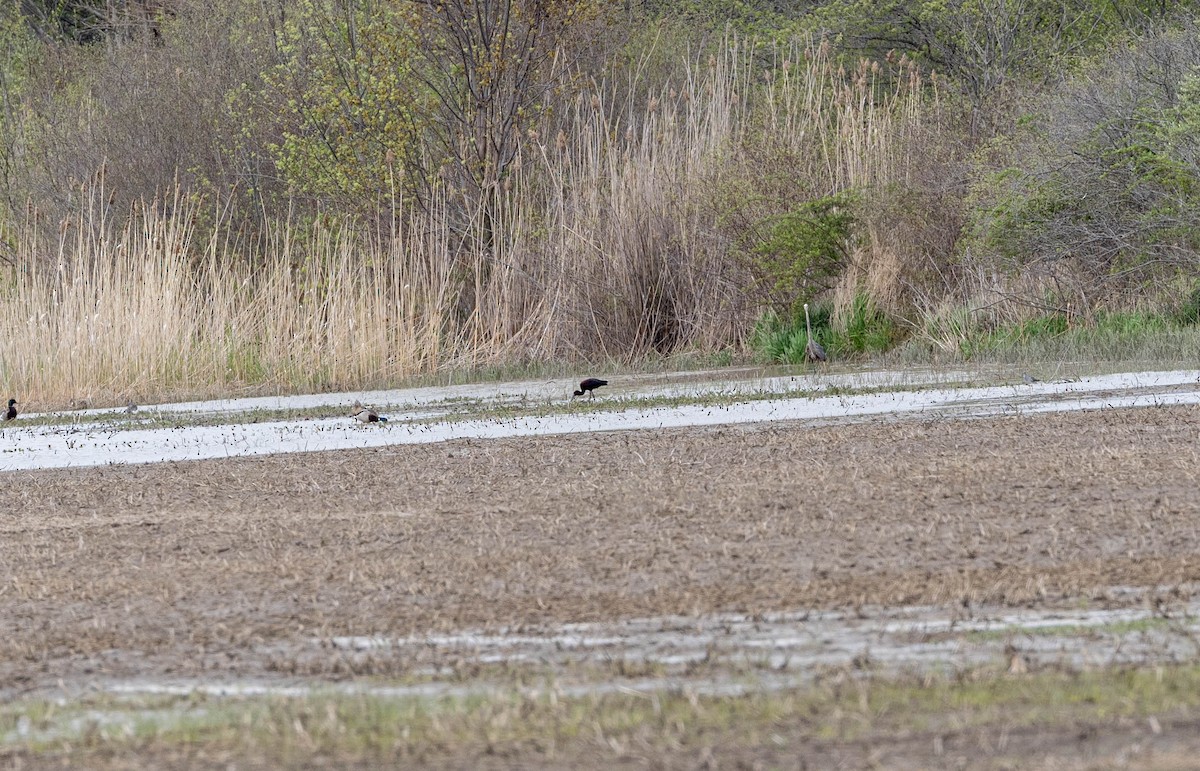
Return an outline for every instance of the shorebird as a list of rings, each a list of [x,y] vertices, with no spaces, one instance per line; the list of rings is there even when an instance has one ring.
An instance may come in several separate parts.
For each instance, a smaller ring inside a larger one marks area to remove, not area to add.
[[[605,386],[609,383],[605,380],[594,378],[587,378],[580,382],[580,390],[573,391],[573,397],[581,396],[586,393],[592,398],[594,398],[594,389]]]
[[[805,358],[809,361],[819,361],[823,362],[827,360],[827,356],[823,346],[813,338],[810,318],[809,315],[809,305],[805,302],[804,309],[806,318],[807,336],[807,342],[805,352]]]

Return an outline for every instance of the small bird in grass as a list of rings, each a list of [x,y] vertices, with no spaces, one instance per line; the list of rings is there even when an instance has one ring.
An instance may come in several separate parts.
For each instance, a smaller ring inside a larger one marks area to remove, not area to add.
[[[127,405],[124,411],[127,414],[133,414],[137,412],[138,406],[134,402],[130,401]]]
[[[1042,381],[1038,378],[1028,374],[1023,374],[1022,377],[1024,384],[1031,385],[1035,383],[1041,382]]]
[[[351,417],[363,423],[384,423],[388,421],[387,417],[382,417],[373,409],[362,405],[356,401],[351,412]]]
[[[573,397],[583,396],[586,392],[592,398],[594,398],[594,389],[608,385],[608,381],[596,378],[588,378],[580,381],[580,390],[573,391]]]
[[[805,359],[810,362],[819,361],[824,362],[828,359],[823,346],[813,338],[811,323],[809,315],[809,305],[805,302],[804,309],[806,318],[807,336],[807,342],[805,350]]]
[[[4,419],[7,421],[11,421],[17,417],[18,413],[16,406],[18,402],[13,398],[9,398],[7,409],[4,415]]]

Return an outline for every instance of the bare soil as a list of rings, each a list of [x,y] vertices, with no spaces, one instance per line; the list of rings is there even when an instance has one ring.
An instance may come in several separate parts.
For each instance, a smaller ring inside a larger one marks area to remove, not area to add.
[[[594,621],[652,615],[908,604],[1120,602],[1110,587],[1176,587],[1200,581],[1200,411],[1190,407],[1098,411],[973,420],[912,420],[814,426],[795,424],[557,436],[139,466],[7,473],[0,519],[0,696],[12,697],[65,683],[128,677],[339,676],[359,675],[338,654],[298,656],[313,639],[341,635],[401,635],[557,621]],[[409,661],[375,662],[372,673],[402,674]],[[749,752],[737,757],[778,765],[777,755]],[[869,739],[847,756],[869,762]],[[922,748],[914,762],[940,764]]]

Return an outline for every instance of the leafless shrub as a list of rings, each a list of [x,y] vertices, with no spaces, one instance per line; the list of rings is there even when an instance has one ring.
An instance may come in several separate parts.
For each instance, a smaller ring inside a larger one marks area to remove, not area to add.
[[[258,190],[271,185],[271,172],[263,166],[263,148],[272,136],[263,132],[256,147],[239,139],[239,123],[228,98],[266,66],[268,22],[242,0],[199,1],[181,0],[171,4],[171,19],[155,23],[141,34],[112,35],[104,45],[85,46],[45,43],[42,60],[28,86],[24,104],[30,140],[10,191],[37,201],[42,218],[52,228],[79,208],[79,185],[98,183],[101,175],[113,212],[123,214],[140,201],[169,198],[178,185],[188,192],[217,193],[223,197],[240,188]]]

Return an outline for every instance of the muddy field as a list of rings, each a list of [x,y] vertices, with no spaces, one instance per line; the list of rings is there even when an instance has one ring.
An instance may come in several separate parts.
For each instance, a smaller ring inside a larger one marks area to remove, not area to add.
[[[883,420],[590,434],[63,471],[9,472],[0,506],[0,693],[7,700],[104,688],[113,683],[190,680],[335,683],[453,669],[462,654],[432,646],[370,649],[334,642],[346,638],[394,639],[462,632],[508,634],[554,624],[603,623],[667,615],[768,614],[929,605],[969,618],[974,607],[1185,607],[1200,576],[1200,409],[1169,407],[966,420]],[[1019,763],[1063,756],[1076,766],[1138,761],[1146,747],[1159,747],[1156,764],[1182,763],[1200,745],[1192,712],[1147,728],[1143,720],[1084,732],[1058,724],[1008,747]],[[988,756],[966,728],[934,743],[921,736],[824,741],[790,725],[783,736],[846,764],[935,764],[949,742],[975,761]],[[681,766],[717,760],[791,766],[794,753],[733,740],[671,756]],[[547,758],[544,747],[488,763],[514,767],[590,757],[585,751]],[[597,762],[657,765],[654,757],[612,749]],[[438,764],[471,765],[480,758],[443,746]],[[11,764],[30,763],[37,757],[16,748],[0,755]]]

